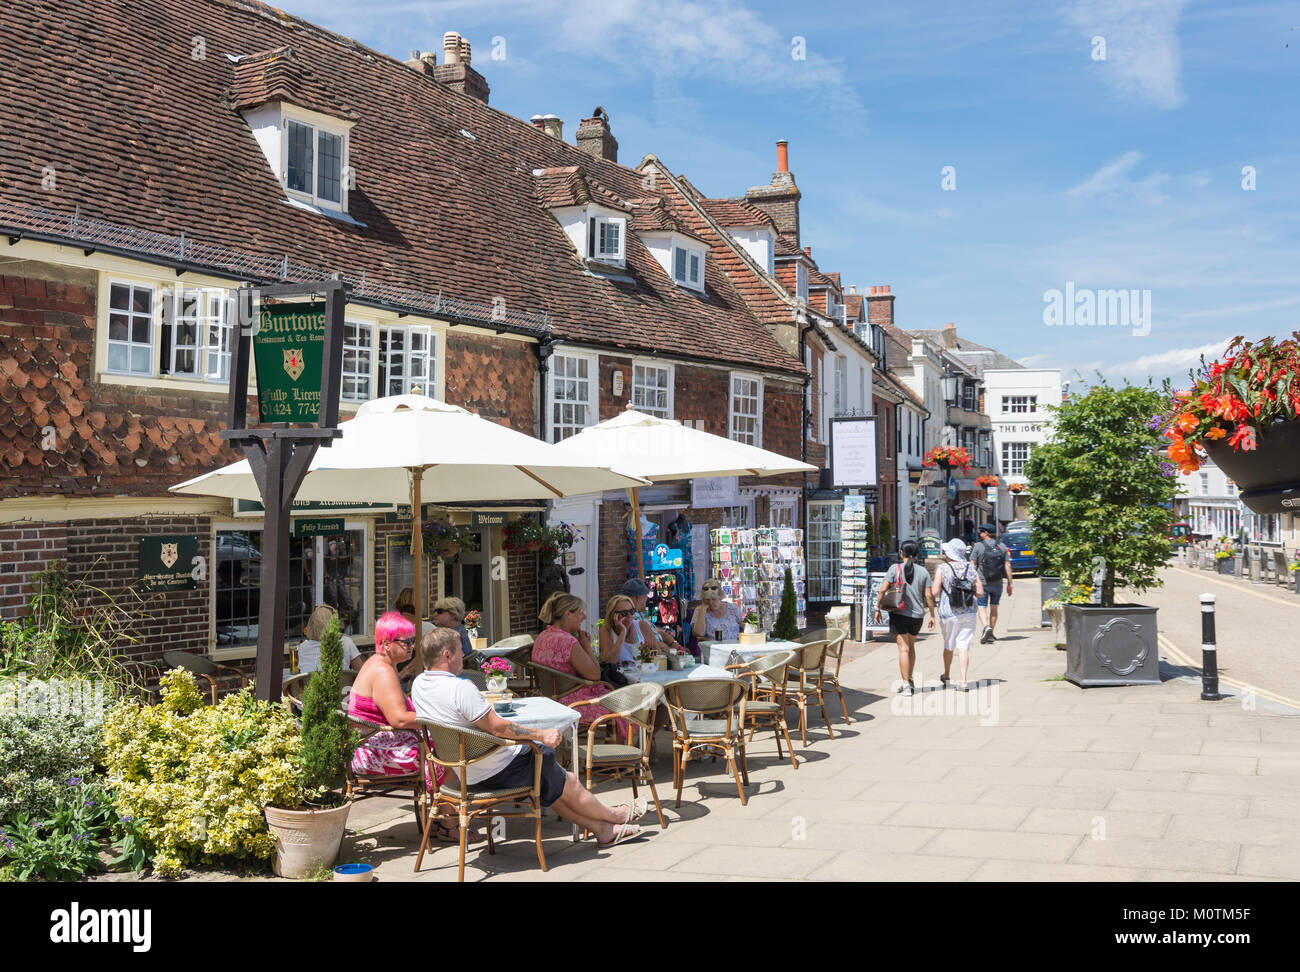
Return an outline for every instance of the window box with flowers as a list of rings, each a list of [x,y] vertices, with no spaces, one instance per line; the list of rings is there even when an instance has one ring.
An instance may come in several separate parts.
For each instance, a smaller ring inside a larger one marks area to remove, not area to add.
[[[1270,337],[1253,342],[1237,337],[1229,345],[1224,360],[1202,365],[1190,388],[1175,393],[1165,431],[1169,443],[1169,458],[1186,474],[1196,471],[1207,456],[1240,488],[1239,500],[1258,515],[1293,512],[1300,508],[1300,369],[1300,332],[1294,332],[1291,338],[1277,341]]]

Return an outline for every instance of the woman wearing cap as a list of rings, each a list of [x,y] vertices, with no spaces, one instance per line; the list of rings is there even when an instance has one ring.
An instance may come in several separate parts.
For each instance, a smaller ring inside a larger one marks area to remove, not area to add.
[[[315,607],[303,631],[305,639],[297,645],[299,664],[298,673],[311,673],[316,671],[319,665],[320,640],[331,619],[337,615],[336,609],[326,604],[320,604]],[[342,634],[343,666],[359,672],[362,665],[359,649],[349,636]]]
[[[646,610],[650,589],[641,578],[630,578],[623,586],[620,593],[631,598],[636,613],[634,617],[638,620],[650,625],[661,647],[665,649],[676,646],[676,640],[671,631],[666,628],[659,628],[647,617]]]
[[[715,578],[709,578],[700,589],[702,602],[695,610],[692,616],[691,627],[697,638],[701,640],[728,641],[738,640],[743,620],[743,614],[738,606],[733,603],[723,601],[721,581]]]
[[[931,590],[939,605],[938,615],[944,640],[944,673],[941,679],[945,688],[948,684],[954,651],[960,652],[961,672],[961,691],[968,690],[969,649],[973,641],[978,616],[976,599],[983,596],[983,586],[978,572],[967,560],[965,543],[959,538],[952,538],[941,546],[944,562],[938,566]],[[967,604],[963,602],[962,592],[969,589],[972,593]]]
[[[600,659],[613,664],[636,661],[639,650],[647,645],[658,651],[663,646],[650,623],[637,618],[633,598],[624,594],[616,594],[607,602],[604,621],[599,630]]]

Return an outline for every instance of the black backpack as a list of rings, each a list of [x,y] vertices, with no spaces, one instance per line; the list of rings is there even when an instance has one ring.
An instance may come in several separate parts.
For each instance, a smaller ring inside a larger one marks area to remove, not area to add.
[[[949,568],[952,574],[952,582],[948,592],[950,605],[954,612],[965,611],[976,605],[976,598],[972,573],[965,569],[960,576],[951,564]]]
[[[1000,584],[1004,582],[1004,569],[1008,553],[1007,547],[995,540],[990,544],[981,542],[980,546],[981,550],[978,560],[984,581],[991,584]]]

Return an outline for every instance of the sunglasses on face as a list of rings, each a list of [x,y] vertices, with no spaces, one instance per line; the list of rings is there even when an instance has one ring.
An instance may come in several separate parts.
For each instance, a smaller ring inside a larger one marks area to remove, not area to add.
[[[634,610],[621,610],[615,612],[615,616],[630,616],[634,614]]]
[[[417,641],[415,637],[410,638],[395,640],[393,644],[404,647],[413,651]]]

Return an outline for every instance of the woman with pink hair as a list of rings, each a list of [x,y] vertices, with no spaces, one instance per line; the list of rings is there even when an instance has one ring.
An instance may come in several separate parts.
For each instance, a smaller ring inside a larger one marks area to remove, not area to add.
[[[397,670],[410,661],[416,650],[415,628],[412,622],[396,611],[390,611],[380,616],[375,626],[375,653],[361,668],[355,679],[349,701],[350,716],[391,727],[367,737],[355,750],[351,765],[353,773],[369,775],[402,775],[416,772],[419,764],[419,740],[414,730],[417,723],[414,707],[401,688]],[[440,840],[459,843],[459,831],[453,821],[436,821],[436,830],[430,834]],[[431,793],[435,784],[442,786],[447,770],[435,765],[431,780],[427,764],[425,770],[426,787]],[[481,836],[471,831],[468,840],[479,840]]]

